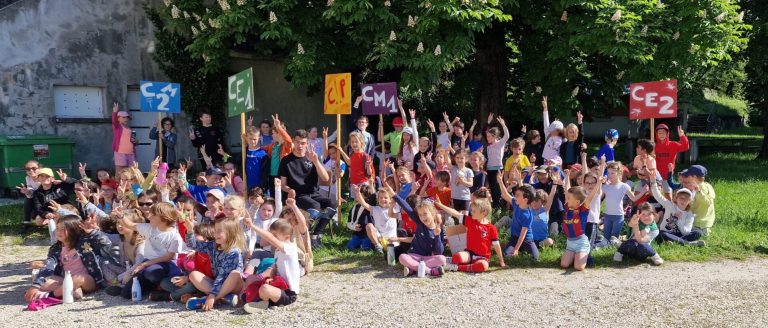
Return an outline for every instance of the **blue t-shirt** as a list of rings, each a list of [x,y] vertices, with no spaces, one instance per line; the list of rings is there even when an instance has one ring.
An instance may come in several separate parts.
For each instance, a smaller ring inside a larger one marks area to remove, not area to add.
[[[533,236],[533,241],[540,241],[545,239],[549,237],[548,224],[548,214],[543,206],[538,210],[531,209],[534,216],[533,221],[531,225],[531,229]]]
[[[522,228],[527,228],[527,231],[525,235],[525,239],[533,240],[533,235],[531,227],[533,220],[534,215],[532,210],[529,208],[523,209],[518,206],[513,199],[512,205],[513,209],[513,219],[511,225],[510,231],[513,236],[519,237],[522,232]],[[516,243],[516,239],[511,242]]]
[[[256,150],[247,150],[246,158],[247,186],[250,188],[262,185],[262,166],[264,161],[267,156],[266,151],[261,148],[257,148]]]
[[[615,161],[615,151],[613,147],[606,143],[605,145],[604,143],[596,154],[598,161],[604,154],[606,158],[606,162],[611,162]]]
[[[398,192],[398,196],[402,197],[400,198],[406,199],[410,194],[412,190],[412,183],[402,184],[400,191]]]
[[[273,136],[271,135],[263,135],[263,133],[260,137],[259,147],[263,147],[269,145],[273,143]]]
[[[479,150],[482,146],[483,148],[483,143],[480,141],[473,140],[469,141],[468,145],[470,152],[473,152]]]

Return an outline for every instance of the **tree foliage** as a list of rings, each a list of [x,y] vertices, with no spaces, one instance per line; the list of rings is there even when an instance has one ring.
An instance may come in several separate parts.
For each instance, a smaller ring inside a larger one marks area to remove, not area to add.
[[[742,0],[741,3],[747,11],[746,19],[753,27],[749,37],[749,47],[746,52],[747,64],[745,68],[747,79],[745,90],[746,99],[750,105],[750,124],[757,126],[762,126],[764,135],[762,147],[758,157],[762,159],[768,159],[768,137],[768,20],[768,3],[762,1],[746,0]]]
[[[484,97],[501,97],[490,110],[512,112],[525,116],[529,109],[537,108],[542,95],[548,95],[554,110],[609,109],[620,105],[628,82],[678,78],[681,88],[699,88],[701,82],[718,81],[718,69],[746,46],[745,32],[750,27],[742,22],[739,5],[727,0],[684,1],[680,0],[594,0],[590,1],[490,0],[339,0],[323,2],[288,0],[221,0],[205,2],[190,0],[166,0],[157,10],[163,32],[185,40],[184,53],[188,54],[200,74],[215,75],[226,71],[232,48],[283,61],[285,77],[296,86],[319,89],[326,73],[349,70],[358,81],[398,81],[407,102],[438,110],[450,109],[471,112]],[[477,58],[496,60],[503,71],[482,69]],[[503,89],[496,93],[480,93],[487,81],[502,81],[492,86]],[[504,56],[486,56],[489,50]],[[169,43],[160,47],[173,47],[179,44]]]

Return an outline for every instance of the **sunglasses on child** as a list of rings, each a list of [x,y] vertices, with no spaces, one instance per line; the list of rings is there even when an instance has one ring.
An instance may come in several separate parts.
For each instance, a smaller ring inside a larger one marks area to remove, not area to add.
[[[141,207],[145,206],[149,207],[147,206],[151,206],[155,203],[151,202],[140,202],[137,204]]]
[[[39,167],[25,167],[25,170],[28,171],[35,171],[39,169]]]

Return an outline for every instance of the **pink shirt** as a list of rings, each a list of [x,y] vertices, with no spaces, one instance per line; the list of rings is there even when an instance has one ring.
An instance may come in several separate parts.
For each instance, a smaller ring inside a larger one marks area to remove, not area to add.
[[[117,153],[126,154],[134,154],[134,146],[131,142],[131,130],[123,127],[122,131],[118,146]]]
[[[83,263],[81,258],[75,249],[71,249],[65,246],[64,245],[61,252],[60,259],[65,272],[70,271],[73,276],[81,275],[79,276],[89,275],[88,271]]]

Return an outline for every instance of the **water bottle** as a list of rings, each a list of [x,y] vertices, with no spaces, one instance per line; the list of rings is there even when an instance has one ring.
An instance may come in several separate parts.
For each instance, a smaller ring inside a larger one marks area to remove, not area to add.
[[[73,292],[74,292],[72,276],[71,275],[71,271],[66,271],[64,279],[62,288],[63,290],[63,296],[62,300],[64,304],[70,304],[74,302]]]
[[[48,222],[48,231],[49,229],[50,242],[52,245],[56,243],[57,241],[57,239],[55,235],[56,225],[56,224],[55,220],[51,219],[49,219]]]
[[[167,184],[166,173],[167,175],[168,168],[168,164],[166,163],[161,163],[158,168],[158,170],[157,175],[155,179],[155,183],[159,185],[163,185]]]
[[[132,288],[132,301],[136,302],[140,302],[142,299],[142,292],[140,284],[137,277],[133,277]]]
[[[387,261],[390,266],[394,266],[396,265],[395,252],[394,245],[390,244],[387,247]]]
[[[420,261],[418,266],[417,275],[420,278],[422,278],[426,276],[426,265],[424,261]]]

